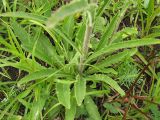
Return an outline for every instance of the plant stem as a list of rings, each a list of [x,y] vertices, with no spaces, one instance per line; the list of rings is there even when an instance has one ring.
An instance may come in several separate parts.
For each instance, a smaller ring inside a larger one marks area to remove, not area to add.
[[[79,69],[79,73],[82,74],[84,69],[84,61],[86,58],[88,54],[88,52],[90,41],[90,35],[91,37],[93,27],[92,22],[92,18],[90,12],[87,12],[88,14],[89,23],[87,24],[84,38],[82,50],[82,55],[80,57]]]

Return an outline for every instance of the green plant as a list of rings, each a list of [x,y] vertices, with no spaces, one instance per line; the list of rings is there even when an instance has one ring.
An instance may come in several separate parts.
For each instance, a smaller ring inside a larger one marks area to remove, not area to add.
[[[115,76],[124,77],[121,73],[123,65],[117,69],[115,65],[122,63],[126,59],[133,57],[135,55],[139,56],[145,64],[148,64],[143,57],[138,51],[137,47],[148,45],[160,44],[160,41],[154,37],[148,35],[149,29],[153,20],[157,15],[159,8],[156,8],[151,19],[148,16],[147,21],[146,28],[143,28],[140,39],[137,38],[138,31],[136,27],[126,27],[120,30],[121,22],[126,16],[125,15],[134,2],[125,0],[117,2],[110,0],[103,1],[89,0],[74,0],[69,3],[57,8],[59,1],[42,0],[28,1],[27,2],[14,0],[13,2],[8,2],[7,0],[3,0],[1,14],[0,12],[2,29],[0,30],[3,35],[0,38],[1,51],[0,68],[4,71],[0,72],[2,76],[0,84],[1,91],[0,92],[4,97],[0,105],[0,119],[28,119],[32,120],[51,119],[60,119],[72,120],[83,117],[90,120],[98,120],[105,119],[106,113],[99,112],[100,107],[96,105],[96,100],[102,97],[105,99],[115,94],[118,99],[128,98],[132,97],[127,94]],[[101,106],[115,114],[120,118],[124,118],[125,114],[122,109],[120,103],[112,103],[106,102]],[[135,67],[131,62],[126,66],[127,62],[124,62],[126,68],[131,70],[130,66],[134,68],[134,72],[135,76],[126,87],[130,88],[137,76],[140,68]],[[10,68],[16,68],[19,72],[19,78],[18,76],[14,82],[10,76]],[[58,9],[51,14],[52,8]],[[109,13],[109,20],[105,22],[107,18],[105,18]],[[111,111],[113,107],[117,108],[117,111]],[[159,81],[157,84],[157,91],[159,91]],[[144,13],[140,10],[140,17]],[[106,12],[106,8],[108,8],[110,12]],[[149,71],[153,72],[152,67]],[[113,7],[109,7],[111,3]],[[144,27],[143,22],[141,27]],[[145,35],[148,37],[143,37]]]
[[[121,85],[123,85],[129,88],[134,81],[138,75],[139,72],[138,67],[138,65],[137,67],[131,58],[127,58],[129,59],[125,59],[124,62],[119,65],[117,69],[118,74],[119,78],[118,79],[120,84],[121,82]],[[141,84],[143,79],[142,78],[138,80],[137,84]]]

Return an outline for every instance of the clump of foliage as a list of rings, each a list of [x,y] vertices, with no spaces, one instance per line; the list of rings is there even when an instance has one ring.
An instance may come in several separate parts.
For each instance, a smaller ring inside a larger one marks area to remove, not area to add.
[[[63,119],[67,120],[82,119],[90,120],[123,119],[159,119],[159,110],[160,82],[158,72],[159,55],[156,48],[159,47],[160,13],[159,1],[151,0],[66,0],[62,1],[56,0],[2,0],[0,3],[0,68],[0,119],[14,120],[40,120]]]
[[[138,71],[138,66],[134,64],[134,62],[130,59],[126,59],[119,65],[118,66],[117,70],[118,74],[119,77],[118,78],[120,84],[125,86],[129,88],[138,76],[139,70]],[[141,84],[143,80],[144,79],[139,79],[137,82],[137,84]]]

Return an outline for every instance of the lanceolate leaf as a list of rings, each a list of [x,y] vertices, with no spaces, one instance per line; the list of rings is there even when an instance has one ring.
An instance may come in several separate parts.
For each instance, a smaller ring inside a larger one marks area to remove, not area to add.
[[[55,72],[55,70],[53,69],[42,69],[42,70],[34,72],[21,79],[17,84],[20,85],[26,83],[30,81],[39,79],[47,77]]]
[[[40,33],[40,36],[37,38],[32,37],[25,29],[20,26],[20,24],[19,24],[15,21],[14,20],[11,24],[13,28],[14,32],[18,38],[19,38],[22,43],[22,47],[27,51],[32,53],[33,51],[34,46],[35,48],[34,55],[40,59],[46,62],[51,65],[55,64],[53,63],[57,64],[57,63],[61,64],[60,61],[59,57],[56,52],[54,47],[52,45],[49,40],[44,34]],[[36,42],[36,47],[35,45]],[[22,32],[19,32],[20,31]]]
[[[137,49],[135,48],[132,49],[123,51],[124,52],[119,52],[119,53],[112,55],[101,61],[99,63],[94,65],[94,67],[91,67],[88,71],[91,73],[93,73],[97,71],[102,69],[103,67],[103,70],[106,70],[107,67],[119,62],[123,60],[124,60],[124,58],[131,56],[133,56],[137,51]]]
[[[98,45],[96,50],[99,50],[103,48],[103,46],[107,45],[109,41],[108,41],[111,36],[113,33],[115,29],[117,22],[117,18],[119,18],[118,14],[114,16],[111,22],[107,28],[105,32],[100,40],[99,44]]]
[[[70,103],[71,105],[70,100],[70,84],[68,84],[58,83],[57,81],[56,86],[56,92],[59,102],[68,109],[72,108],[71,107],[71,106]]]
[[[84,19],[83,21],[78,27],[78,29],[76,33],[75,43],[80,46],[78,46],[80,49],[81,46],[79,45],[82,45],[85,34],[86,26],[85,22],[86,23]]]
[[[101,6],[97,13],[97,16],[103,15],[102,14],[104,11],[106,7],[107,5],[108,7],[108,3],[109,4],[111,0],[105,0],[102,6],[102,8]]]
[[[37,15],[37,14],[22,12],[8,12],[0,14],[0,16],[5,17],[10,17],[23,18],[31,20],[35,20],[40,22],[44,22],[43,23],[47,20],[46,19],[44,16]],[[22,32],[21,31],[21,33],[22,33]]]
[[[63,31],[66,35],[68,35],[72,40],[74,30],[75,28],[75,20],[73,15],[68,17],[64,20]]]
[[[85,100],[84,101],[85,106],[90,118],[92,118],[92,120],[102,120],[98,111],[98,108],[90,96],[86,96]]]
[[[84,10],[88,9],[89,5],[88,6],[88,1],[86,0],[76,0],[72,2],[64,6],[63,6],[58,10],[49,18],[47,22],[47,26],[50,28],[52,28],[59,22],[65,18],[70,15],[72,15],[78,12],[80,12]]]
[[[93,75],[86,79],[89,79],[95,81],[101,81],[108,84],[109,85],[114,89],[122,96],[126,95],[125,94],[124,90],[122,89],[121,88],[116,81],[109,77],[105,75],[101,74],[95,74],[97,75]]]
[[[76,106],[77,108],[76,103],[76,102],[74,98],[72,98],[71,101],[71,108],[69,109],[66,108],[65,111],[65,120],[74,120],[76,112]]]
[[[58,29],[54,29],[55,33],[56,33],[61,37],[69,44],[78,52],[81,52],[72,40],[67,37],[66,35],[59,30]]]
[[[39,71],[46,68],[42,66],[39,64],[39,63],[32,59],[26,59],[28,58],[24,59],[21,59],[21,61],[16,63],[12,63],[12,66],[21,70],[27,71],[27,72],[31,73],[37,71]]]
[[[90,61],[95,58],[97,58],[97,57],[107,53],[115,51],[120,49],[129,48],[142,46],[147,45],[160,44],[160,41],[156,39],[152,38],[143,38],[145,39],[140,39],[127,41],[123,42],[115,43],[106,47],[105,47],[98,51],[92,54],[86,61],[86,63]]]
[[[148,1],[144,3],[147,5],[143,6],[147,8],[147,12],[149,16],[154,12],[154,8],[155,0],[146,0],[144,1]]]
[[[6,11],[7,5],[7,1],[6,0],[2,0],[4,8],[5,12]]]
[[[75,91],[75,95],[78,106],[79,106],[83,103],[82,102],[84,99],[86,92],[86,80],[82,78],[79,76],[77,78],[77,82],[75,82],[75,87],[74,85]]]
[[[11,25],[15,34],[20,40],[22,43],[23,44],[31,44],[31,38],[30,34],[28,34],[26,30],[21,27],[20,24],[19,25],[16,21],[12,21]],[[19,32],[20,31],[22,32]]]
[[[149,2],[152,0],[144,0],[144,8],[148,8],[149,4]]]
[[[43,86],[41,83],[41,85],[36,87],[35,90],[35,95],[36,93],[35,98],[37,98],[37,101],[36,99],[33,101],[31,109],[29,114],[28,115],[29,119],[32,120],[36,120],[40,119],[41,114],[43,110],[47,99],[49,95],[49,92],[47,86]]]
[[[105,32],[100,40],[99,44],[98,45],[96,50],[100,50],[101,49],[107,45],[111,43],[111,41],[110,40],[114,33],[117,29],[118,28],[118,24],[119,24],[127,9],[129,5],[129,1],[123,8],[120,12],[121,13],[119,13],[113,17]]]
[[[124,52],[120,52],[111,56],[107,57],[107,58],[96,65],[95,66],[99,68],[102,67],[107,67],[112,65],[113,64],[117,63],[121,61],[126,57],[133,56],[137,51],[137,49],[135,48],[132,49],[123,51]]]

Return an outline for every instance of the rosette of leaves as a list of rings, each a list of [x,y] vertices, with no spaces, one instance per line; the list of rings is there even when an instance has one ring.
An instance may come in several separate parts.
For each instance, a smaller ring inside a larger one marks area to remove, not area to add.
[[[98,108],[94,101],[97,95],[104,95],[108,96],[109,92],[118,93],[122,96],[124,96],[125,92],[113,77],[117,72],[112,65],[124,61],[124,58],[133,56],[137,51],[136,47],[154,44],[160,44],[159,40],[152,38],[148,38],[138,39],[135,37],[121,31],[117,31],[120,23],[131,3],[126,1],[125,0],[121,10],[111,17],[107,24],[95,24],[101,18],[103,13],[111,0],[102,1],[98,1],[102,3],[98,6],[97,1],[79,0],[74,0],[68,4],[64,5],[57,10],[48,18],[48,14],[54,6],[47,4],[49,6],[43,9],[44,6],[40,4],[41,8],[36,11],[32,10],[32,7],[27,9],[33,11],[29,13],[25,11],[20,11],[8,12],[0,14],[3,20],[3,25],[7,29],[6,33],[7,37],[0,37],[0,44],[4,46],[0,50],[10,53],[10,56],[0,59],[0,67],[3,68],[7,66],[14,67],[20,70],[28,73],[26,76],[10,84],[17,85],[17,89],[20,91],[15,98],[12,98],[0,105],[0,118],[20,117],[17,115],[23,106],[25,112],[20,116],[30,120],[49,119],[57,119],[59,116],[67,120],[74,120],[76,116],[81,116],[85,115],[88,119],[97,120],[101,120],[101,113],[99,113]],[[127,41],[123,40],[123,35],[128,37]],[[98,39],[96,43],[92,42],[92,38]],[[100,36],[96,38],[96,32],[100,32]],[[79,18],[74,17],[76,14],[80,14]],[[93,88],[93,84],[101,86]],[[82,114],[76,113],[79,109]],[[1,83],[4,85],[8,85],[10,83]],[[106,86],[107,89],[103,88],[102,86]],[[131,31],[134,29],[128,29]],[[111,90],[108,92],[108,88]]]

